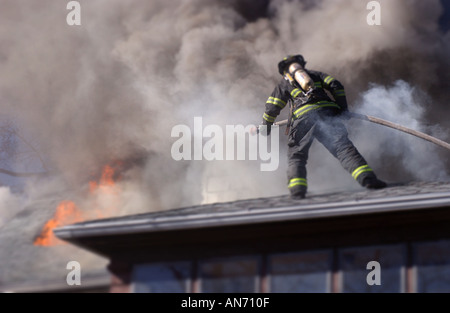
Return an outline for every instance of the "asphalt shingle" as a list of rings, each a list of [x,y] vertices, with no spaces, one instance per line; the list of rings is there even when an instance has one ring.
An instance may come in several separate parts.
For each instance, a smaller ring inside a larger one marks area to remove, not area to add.
[[[404,197],[423,194],[431,194],[448,193],[450,198],[450,182],[411,182],[407,183],[391,184],[387,188],[376,190],[369,190],[338,192],[323,194],[308,195],[305,199],[297,200],[293,200],[287,195],[265,198],[247,199],[228,202],[199,205],[162,211],[145,213],[133,215],[111,218],[101,220],[103,222],[126,222],[132,220],[151,220],[166,219],[184,217],[194,217],[198,215],[207,215],[214,216],[228,213],[251,212],[252,210],[271,209],[290,207],[295,207],[300,211],[304,206],[309,208],[313,205],[325,204],[323,205],[336,204],[352,201],[356,202],[368,200],[385,199],[387,201],[400,197]],[[86,226],[96,224],[99,220],[94,220],[76,224]]]

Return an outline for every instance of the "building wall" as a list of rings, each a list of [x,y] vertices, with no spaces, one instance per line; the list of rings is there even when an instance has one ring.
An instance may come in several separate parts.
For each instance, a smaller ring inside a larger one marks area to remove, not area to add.
[[[282,253],[258,254],[206,259],[138,264],[133,267],[132,292],[201,292],[226,293],[279,292],[286,293],[299,292],[303,293],[340,292],[374,293],[385,292],[391,293],[408,292],[450,292],[450,240],[433,241],[373,246],[360,246]]]
[[[121,269],[126,275],[120,275],[119,269],[113,272],[122,278],[111,290],[120,291],[147,292],[169,291],[184,292],[309,292],[421,292],[450,291],[450,253],[450,210],[446,208],[321,219],[191,230],[134,236],[132,240],[140,244],[129,248],[126,259],[123,253],[112,259],[112,264],[129,264]],[[381,285],[376,284],[376,277],[368,275],[377,268],[373,265],[379,265],[381,272]],[[373,286],[367,282],[369,278],[375,281]],[[132,239],[121,238],[126,242]]]

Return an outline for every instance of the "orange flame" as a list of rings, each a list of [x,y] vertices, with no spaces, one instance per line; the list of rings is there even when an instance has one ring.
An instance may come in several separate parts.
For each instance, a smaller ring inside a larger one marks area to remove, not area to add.
[[[115,168],[109,165],[105,165],[102,172],[99,182],[91,181],[89,185],[90,185],[90,194],[95,196],[98,202],[103,202],[94,204],[95,209],[92,212],[95,218],[104,218],[112,216],[117,213],[117,209],[116,205],[119,200],[120,189],[116,184],[114,179],[115,173]]]
[[[109,204],[105,206],[98,203],[94,204],[94,209],[90,211],[90,214],[84,213],[71,201],[62,201],[57,207],[54,216],[46,222],[40,234],[34,241],[34,245],[39,246],[50,246],[64,244],[64,242],[56,237],[53,233],[53,229],[59,227],[84,221],[88,218],[103,218],[112,216],[118,211],[114,204],[118,202],[119,189],[114,182],[115,170],[112,166],[107,165],[103,168],[101,176],[98,182],[94,181],[89,182],[89,193],[97,198],[103,198],[105,195],[109,197]]]
[[[59,204],[53,217],[45,224],[41,233],[34,242],[34,245],[43,246],[49,246],[54,245],[63,244],[64,242],[58,239],[53,233],[53,229],[62,226],[70,224],[79,222],[83,220],[81,211],[76,207],[75,203],[68,201],[64,201]]]
[[[98,183],[92,180],[89,184],[90,188],[89,188],[91,193],[94,193],[99,191],[107,193],[115,193],[115,182],[114,180],[115,170],[112,166],[108,165],[106,165],[103,169],[102,174]]]

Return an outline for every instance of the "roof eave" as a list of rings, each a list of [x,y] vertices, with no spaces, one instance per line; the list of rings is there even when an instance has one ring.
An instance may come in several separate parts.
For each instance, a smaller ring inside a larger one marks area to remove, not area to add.
[[[430,194],[420,194],[379,199],[371,199],[355,200],[335,203],[303,204],[300,201],[298,205],[275,208],[262,208],[254,207],[241,211],[194,214],[190,216],[183,216],[148,218],[138,218],[124,221],[119,218],[112,220],[101,220],[65,226],[54,230],[55,235],[64,240],[71,241],[80,238],[153,232],[172,231],[183,229],[192,229],[218,227],[233,226],[248,224],[264,223],[335,217],[342,217],[352,215],[372,214],[390,212],[434,208],[450,206],[450,193],[434,193]]]

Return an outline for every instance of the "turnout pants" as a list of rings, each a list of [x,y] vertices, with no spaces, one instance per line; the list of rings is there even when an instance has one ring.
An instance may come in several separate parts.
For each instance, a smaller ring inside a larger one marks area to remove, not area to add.
[[[366,177],[376,177],[373,171],[368,165],[363,157],[349,139],[347,130],[341,119],[330,115],[328,110],[324,109],[318,109],[307,113],[294,121],[289,134],[288,145],[288,187],[292,196],[305,194],[307,190],[307,174],[306,167],[309,150],[314,139],[317,139],[331,153],[352,176],[356,181],[362,185],[363,181]]]

